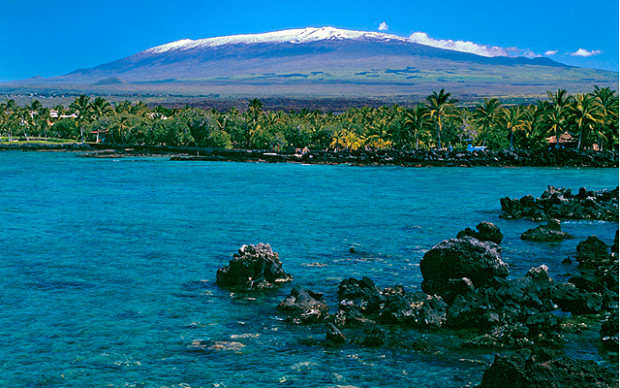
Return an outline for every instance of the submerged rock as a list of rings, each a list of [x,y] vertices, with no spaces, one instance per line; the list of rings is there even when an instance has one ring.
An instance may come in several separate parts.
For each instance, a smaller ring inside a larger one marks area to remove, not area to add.
[[[575,237],[566,232],[561,231],[560,220],[553,219],[548,221],[547,225],[541,225],[535,228],[528,230],[522,234],[520,238],[524,240],[532,241],[547,242],[555,242]]]
[[[187,348],[191,351],[227,351],[239,353],[246,345],[236,341],[217,341],[209,340],[195,339]]]
[[[249,289],[254,289],[269,288],[284,282],[288,282],[292,280],[292,276],[283,271],[281,262],[278,253],[273,252],[269,244],[264,244],[260,243],[256,245],[243,245],[230,261],[228,266],[218,269],[216,276],[218,286]]]
[[[375,347],[384,345],[386,336],[384,330],[376,326],[371,327],[364,330],[366,336],[362,339],[362,344],[369,347]]]
[[[308,323],[315,323],[325,319],[328,315],[329,306],[324,302],[323,294],[313,292],[307,289],[294,287],[291,294],[276,307],[276,308],[289,314],[287,321],[297,324]]]

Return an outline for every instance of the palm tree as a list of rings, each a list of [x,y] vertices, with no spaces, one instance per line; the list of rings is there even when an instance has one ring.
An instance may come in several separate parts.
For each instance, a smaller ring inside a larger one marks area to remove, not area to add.
[[[7,133],[8,141],[12,141],[13,128],[16,128],[16,123],[20,122],[16,112],[19,108],[16,103],[14,99],[8,99],[6,104],[2,104],[1,111],[2,109],[5,125],[4,123],[5,132]]]
[[[125,132],[129,129],[129,121],[127,116],[125,115],[118,115],[114,118],[114,122],[113,127],[117,130],[118,134],[118,136],[122,144],[124,144],[124,136]]]
[[[6,105],[0,103],[0,142],[2,142],[2,134],[5,130],[7,128],[8,122],[8,115],[6,109]]]
[[[365,129],[367,130],[366,145],[377,149],[381,149],[390,148],[392,144],[391,140],[391,135],[389,132],[389,122],[388,116],[382,116],[368,123]]]
[[[250,120],[250,125],[246,137],[246,142],[249,147],[252,138],[259,132],[260,128],[259,120],[263,112],[262,109],[262,102],[256,98],[249,101],[248,107],[247,114]]]
[[[521,106],[513,106],[509,108],[502,108],[501,113],[502,123],[503,125],[509,133],[510,139],[510,150],[513,150],[514,139],[514,135],[515,131],[519,130],[522,123],[522,110]]]
[[[117,114],[127,113],[131,113],[132,105],[130,101],[126,100],[125,100],[115,104],[114,109]]]
[[[451,93],[445,93],[445,89],[441,89],[439,93],[434,91],[431,95],[426,98],[428,111],[426,113],[427,117],[433,122],[434,122],[437,129],[437,139],[438,141],[437,148],[441,150],[441,135],[444,122],[448,119],[453,116],[452,111],[454,108],[454,104],[458,101],[455,99],[450,99]]]
[[[600,138],[607,138],[607,141],[611,147],[615,141],[613,140],[618,138],[618,119],[619,107],[618,109],[619,101],[616,92],[612,90],[608,87],[602,88],[595,86],[593,94],[598,99],[602,109],[604,123],[596,127],[596,131],[599,136],[599,142],[600,150],[603,150],[603,143]]]
[[[483,145],[486,145],[488,136],[494,129],[497,123],[498,117],[501,111],[501,102],[496,98],[489,99],[485,98],[482,104],[477,104],[473,114],[474,122],[479,125],[484,136]]]
[[[569,107],[570,109],[569,113],[570,121],[573,122],[578,132],[578,137],[577,150],[581,150],[582,141],[596,128],[604,123],[604,110],[598,99],[589,93],[587,94],[577,94]]]
[[[131,113],[140,116],[146,116],[149,112],[150,114],[150,110],[148,107],[144,102],[140,101],[139,101],[135,104],[130,106]]]
[[[567,116],[571,98],[567,95],[567,91],[564,89],[558,89],[556,93],[547,92],[549,99],[547,103],[543,120],[548,126],[549,131],[556,137],[556,148],[559,148],[559,141],[561,136],[567,129]]]
[[[541,104],[532,104],[523,109],[519,121],[516,134],[518,138],[520,146],[527,149],[535,148],[536,141],[544,135],[540,133],[541,121],[540,123],[541,112],[544,112],[544,104],[540,103]]]
[[[81,142],[84,142],[84,130],[85,124],[90,121],[89,112],[91,107],[89,103],[90,98],[85,95],[81,95],[78,97],[76,97],[73,103],[71,103],[69,107],[74,110],[77,115],[77,120],[80,126],[80,134]]]
[[[330,144],[330,148],[331,146],[337,153],[340,149],[340,146],[343,142],[340,141],[345,137],[347,133],[347,129],[343,127],[339,127],[334,130],[334,131],[332,135],[332,140]]]
[[[418,104],[415,109],[410,109],[405,112],[405,120],[403,124],[402,139],[403,147],[406,146],[410,148],[410,144],[415,143],[415,149],[419,151],[419,138],[420,132],[427,129],[429,122],[427,111],[428,111],[426,106],[422,104]]]
[[[19,121],[23,133],[26,141],[29,141],[29,137],[27,129],[29,127],[32,125],[32,119],[31,112],[27,106],[23,108],[17,108],[14,113],[17,117]]]
[[[106,114],[113,112],[113,110],[110,103],[101,97],[97,97],[94,101],[90,103],[90,109],[92,113],[93,117],[95,121],[97,120]]]

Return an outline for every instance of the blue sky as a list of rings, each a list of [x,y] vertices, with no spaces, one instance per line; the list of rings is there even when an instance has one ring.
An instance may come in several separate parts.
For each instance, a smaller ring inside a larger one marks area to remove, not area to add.
[[[388,33],[409,37],[414,32],[426,33],[418,36],[432,42],[448,40],[465,41],[518,53],[545,55],[560,62],[572,65],[618,71],[619,43],[619,5],[617,0],[527,0],[517,1],[479,0],[339,1],[310,0],[306,1],[215,1],[105,0],[96,2],[87,0],[25,1],[0,0],[0,81],[22,79],[37,75],[47,77],[64,74],[79,68],[88,68],[122,58],[151,47],[181,39],[196,39],[245,33],[259,33],[293,28],[330,26],[357,30],[378,31],[380,27]]]

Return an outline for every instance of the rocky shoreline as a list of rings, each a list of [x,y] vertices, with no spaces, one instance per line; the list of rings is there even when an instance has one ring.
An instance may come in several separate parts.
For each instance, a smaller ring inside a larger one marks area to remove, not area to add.
[[[226,149],[195,147],[180,147],[129,145],[113,145],[90,143],[43,144],[37,143],[0,143],[0,150],[47,151],[53,150],[66,151],[88,151],[79,156],[102,158],[116,158],[136,156],[163,156],[175,161],[219,161],[324,164],[343,164],[360,166],[379,165],[414,167],[468,167],[481,166],[504,167],[593,167],[618,168],[619,164],[618,152],[610,152],[576,151],[572,149],[553,149],[537,151],[519,150],[512,151],[504,150],[498,151],[428,150],[396,150],[374,151],[370,150],[342,151],[327,151],[311,150],[304,153],[294,150],[276,152],[272,150]]]
[[[576,251],[577,271],[568,282],[563,283],[552,280],[545,265],[530,269],[523,277],[508,279],[509,267],[502,259],[502,234],[498,227],[488,222],[482,222],[474,229],[468,228],[458,233],[456,238],[445,240],[430,248],[421,259],[422,291],[412,292],[399,285],[381,289],[369,278],[346,278],[340,282],[337,292],[338,307],[336,313],[330,313],[328,304],[321,293],[296,285],[287,297],[274,308],[286,316],[286,322],[292,325],[305,325],[324,333],[324,340],[301,340],[302,345],[331,347],[352,346],[397,348],[426,353],[437,351],[433,344],[423,339],[415,339],[415,331],[456,331],[462,339],[459,346],[501,352],[485,372],[479,387],[515,386],[520,387],[570,386],[595,387],[614,386],[617,382],[617,371],[591,361],[573,360],[562,353],[566,335],[579,332],[589,325],[600,328],[600,346],[612,352],[618,351],[618,232],[613,246],[609,247],[594,235],[579,244]],[[292,280],[292,276],[284,271],[278,254],[267,244],[242,246],[227,266],[217,270],[217,286],[237,292],[255,293],[267,288],[277,287]],[[554,221],[551,228],[557,230],[560,222]],[[404,330],[415,330],[403,337]],[[583,318],[592,323],[584,325]]]

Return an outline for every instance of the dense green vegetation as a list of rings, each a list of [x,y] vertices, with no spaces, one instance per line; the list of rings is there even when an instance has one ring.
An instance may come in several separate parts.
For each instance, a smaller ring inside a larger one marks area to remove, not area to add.
[[[73,139],[77,141],[103,141],[110,144],[131,144],[270,149],[279,151],[285,148],[346,149],[424,149],[448,147],[463,148],[468,144],[485,146],[491,149],[535,149],[548,147],[547,137],[556,136],[558,148],[560,136],[567,132],[572,136],[575,149],[582,149],[596,147],[600,150],[616,149],[618,145],[618,94],[611,89],[595,87],[592,93],[569,95],[564,89],[548,93],[548,98],[531,105],[504,106],[497,98],[486,99],[472,108],[462,107],[443,89],[427,97],[425,102],[410,110],[397,105],[375,108],[353,108],[338,114],[304,110],[298,112],[264,111],[259,99],[250,100],[245,113],[233,108],[225,112],[190,107],[171,109],[160,106],[150,108],[143,103],[120,102],[113,105],[101,97],[78,96],[68,107],[58,105],[52,109],[44,107],[38,100],[20,108],[13,99],[0,104],[0,141],[47,139]]]

